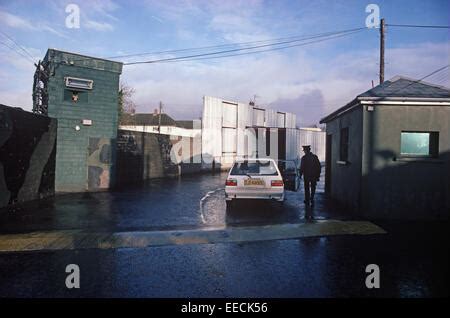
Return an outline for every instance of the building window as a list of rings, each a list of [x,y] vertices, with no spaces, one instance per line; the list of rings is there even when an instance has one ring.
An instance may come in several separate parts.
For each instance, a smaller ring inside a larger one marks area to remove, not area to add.
[[[433,157],[437,157],[439,152],[438,146],[439,134],[438,132],[420,132],[403,131],[401,134],[401,155],[408,156]]]
[[[88,92],[84,91],[72,90],[65,89],[64,92],[64,101],[70,101],[74,103],[83,102],[83,103],[87,103],[88,101]]]
[[[347,162],[348,160],[349,136],[349,130],[347,126],[346,128],[342,128],[340,132],[340,159],[338,160],[342,161]]]

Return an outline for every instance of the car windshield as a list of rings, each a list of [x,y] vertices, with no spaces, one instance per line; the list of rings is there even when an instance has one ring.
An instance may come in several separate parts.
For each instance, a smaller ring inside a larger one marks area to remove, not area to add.
[[[230,174],[233,175],[255,175],[274,176],[278,175],[278,172],[274,163],[275,162],[269,161],[259,160],[257,161],[248,161],[236,162],[233,167]]]

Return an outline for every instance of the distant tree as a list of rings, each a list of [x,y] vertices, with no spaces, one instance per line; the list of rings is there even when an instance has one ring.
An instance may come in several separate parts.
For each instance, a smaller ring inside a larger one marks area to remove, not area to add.
[[[136,111],[136,105],[133,100],[133,96],[135,92],[135,89],[123,83],[120,83],[119,96],[118,102],[119,122],[120,123],[123,117],[123,114],[134,114]]]

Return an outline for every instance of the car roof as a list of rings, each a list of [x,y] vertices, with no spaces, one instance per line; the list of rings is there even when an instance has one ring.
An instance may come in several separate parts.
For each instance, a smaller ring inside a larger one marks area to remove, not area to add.
[[[239,162],[252,161],[270,161],[275,163],[275,160],[271,158],[242,158],[240,159],[236,159],[235,162]]]

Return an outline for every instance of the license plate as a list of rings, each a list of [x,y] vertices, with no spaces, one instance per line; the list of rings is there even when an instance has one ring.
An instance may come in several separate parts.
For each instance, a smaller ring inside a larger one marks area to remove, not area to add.
[[[264,181],[260,179],[248,179],[244,180],[244,186],[264,186]]]

